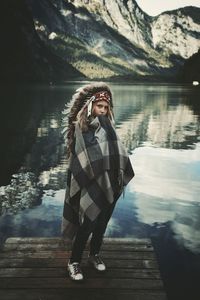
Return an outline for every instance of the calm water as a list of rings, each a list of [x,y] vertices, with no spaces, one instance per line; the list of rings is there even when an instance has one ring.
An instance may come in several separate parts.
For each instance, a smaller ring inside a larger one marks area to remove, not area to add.
[[[197,299],[194,294],[199,292],[200,264],[200,136],[200,111],[198,94],[187,87],[172,85],[123,85],[111,84],[114,95],[116,125],[118,134],[128,149],[136,175],[126,188],[125,197],[119,200],[107,230],[106,236],[121,237],[151,238],[155,248],[161,271],[169,299]],[[2,242],[9,236],[59,236],[65,188],[67,163],[65,156],[65,146],[63,142],[61,131],[61,112],[74,91],[81,83],[68,83],[67,87],[39,87],[19,89],[6,88],[2,93],[3,105],[1,112],[1,128],[3,139],[1,144],[0,197],[0,237]]]

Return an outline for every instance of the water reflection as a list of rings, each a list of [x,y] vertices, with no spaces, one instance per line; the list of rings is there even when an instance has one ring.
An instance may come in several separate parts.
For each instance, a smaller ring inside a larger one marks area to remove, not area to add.
[[[60,236],[60,219],[62,212],[64,195],[65,191],[63,190],[55,191],[49,190],[45,191],[41,199],[42,205],[38,206],[34,206],[31,210],[27,208],[20,212],[22,213],[15,214],[9,213],[5,214],[3,218],[0,219],[1,232],[4,232],[4,235],[9,236],[45,236]]]
[[[137,212],[136,216],[138,223],[152,226],[156,225],[169,224],[174,232],[174,236],[178,243],[195,253],[200,252],[200,226],[199,209],[200,205],[198,196],[200,192],[200,151],[199,118],[197,106],[195,112],[192,109],[192,105],[195,101],[191,101],[189,106],[185,104],[191,96],[187,89],[176,89],[164,86],[160,94],[156,88],[146,88],[146,99],[142,97],[143,87],[139,87],[133,94],[130,92],[127,99],[123,100],[123,107],[118,106],[116,114],[119,118],[124,115],[124,121],[118,123],[118,132],[125,144],[129,149],[136,174],[134,181],[130,186],[131,199],[133,199],[135,208],[133,209],[130,204],[126,203],[127,212],[125,216],[129,218],[128,211]],[[121,212],[121,206],[116,217],[110,224],[110,228],[107,232],[112,235],[116,232],[117,225],[117,221]],[[127,231],[130,231],[130,227],[126,226]],[[134,104],[130,105],[131,98]],[[129,235],[133,235],[132,231]]]
[[[186,98],[188,91],[177,88],[176,93],[174,88],[164,87],[160,90],[155,87],[153,88],[144,88],[139,86],[136,90],[131,87],[124,93],[122,95],[117,93],[118,97],[116,103],[115,113],[118,122],[117,126],[119,134],[122,138],[130,151],[141,145],[148,145],[149,142],[154,147],[158,147],[178,149],[183,149],[194,148],[196,143],[200,140],[199,135],[199,116],[194,114],[193,110],[183,103],[183,99]],[[119,104],[123,102],[123,106]]]
[[[147,147],[143,147],[135,149],[132,159],[134,163],[136,174],[134,185],[130,187],[135,196],[135,204],[137,208],[137,216],[139,221],[146,224],[152,225],[156,223],[160,224],[171,221],[172,227],[177,241],[187,248],[194,252],[198,252],[200,248],[200,204],[199,200],[200,188],[200,142],[194,150],[173,150]]]

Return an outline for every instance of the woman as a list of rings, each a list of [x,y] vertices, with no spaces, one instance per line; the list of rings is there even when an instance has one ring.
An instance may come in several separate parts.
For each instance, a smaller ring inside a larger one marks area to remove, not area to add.
[[[132,178],[134,174],[131,164],[126,151],[117,136],[114,127],[112,94],[110,89],[107,84],[100,82],[86,85],[76,91],[69,105],[71,108],[64,111],[66,115],[65,119],[68,123],[66,133],[68,149],[69,161],[66,195],[64,205],[62,225],[62,231],[63,237],[73,240],[71,256],[68,263],[68,270],[71,279],[76,281],[83,280],[83,274],[80,266],[83,252],[89,236],[91,235],[90,244],[90,251],[88,259],[95,269],[99,271],[105,271],[106,267],[99,254],[104,234],[117,200],[122,192],[124,187]]]

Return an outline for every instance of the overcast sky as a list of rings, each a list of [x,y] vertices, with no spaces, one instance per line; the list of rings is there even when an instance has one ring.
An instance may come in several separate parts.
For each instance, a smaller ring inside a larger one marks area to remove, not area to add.
[[[158,15],[160,13],[167,10],[171,10],[186,6],[193,6],[200,7],[200,0],[165,0],[167,1],[161,0],[136,0],[136,1],[142,10],[148,14],[152,16]]]

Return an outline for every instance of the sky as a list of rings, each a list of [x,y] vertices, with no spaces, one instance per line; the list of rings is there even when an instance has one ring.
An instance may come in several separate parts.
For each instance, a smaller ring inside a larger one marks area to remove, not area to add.
[[[171,10],[186,6],[193,6],[200,7],[200,0],[165,0],[167,1],[159,0],[136,0],[137,4],[139,5],[141,9],[149,15],[154,16],[159,14],[164,11],[169,10]]]

